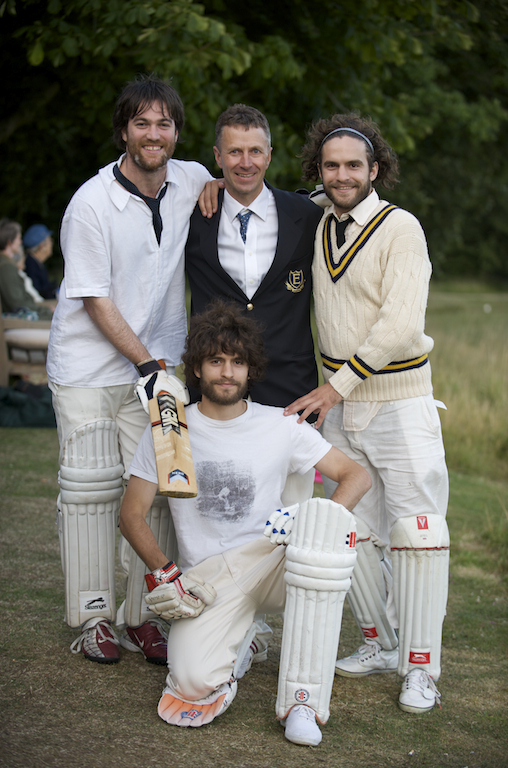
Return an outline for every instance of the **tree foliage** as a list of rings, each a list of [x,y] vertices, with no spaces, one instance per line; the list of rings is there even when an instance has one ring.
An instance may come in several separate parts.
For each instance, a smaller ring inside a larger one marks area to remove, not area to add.
[[[507,218],[504,214],[508,176],[505,128],[507,120],[508,2],[500,0],[371,0],[311,3],[306,0],[280,0],[275,4],[254,0],[242,5],[235,0],[58,0],[6,0],[0,4],[2,70],[12,73],[4,79],[5,116],[0,122],[0,138],[4,184],[0,196],[0,213],[17,219],[25,226],[42,219],[56,230],[65,205],[76,187],[118,154],[111,142],[110,120],[114,101],[123,84],[140,72],[155,71],[173,81],[186,106],[186,127],[176,155],[200,160],[215,172],[212,152],[214,123],[220,111],[237,100],[256,106],[267,114],[272,127],[274,151],[269,179],[286,188],[301,187],[299,153],[307,125],[315,118],[353,109],[373,117],[401,157],[404,181],[390,198],[413,211],[424,223],[437,271],[508,276],[503,250]],[[486,157],[493,171],[486,174]]]

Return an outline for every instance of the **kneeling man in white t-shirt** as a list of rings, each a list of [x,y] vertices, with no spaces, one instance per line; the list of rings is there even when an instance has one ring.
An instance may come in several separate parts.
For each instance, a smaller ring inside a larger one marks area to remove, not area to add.
[[[247,401],[249,386],[262,377],[266,362],[260,336],[254,323],[235,306],[217,302],[206,312],[193,318],[183,359],[187,384],[201,389],[202,401],[185,408],[198,489],[196,498],[169,500],[180,553],[179,566],[167,560],[145,518],[157,490],[157,473],[150,427],[143,434],[130,468],[131,476],[121,509],[120,530],[151,572],[145,576],[151,590],[145,599],[153,612],[172,623],[168,644],[168,676],[158,710],[160,717],[172,725],[197,727],[209,722],[228,708],[237,690],[237,681],[254,662],[265,658],[269,628],[255,615],[285,612],[276,713],[290,742],[317,745],[322,737],[318,723],[327,722],[342,610],[356,556],[354,519],[350,512],[370,487],[370,477],[362,467],[324,440],[307,422],[298,425],[298,417],[284,418],[283,410]],[[281,510],[281,493],[290,472],[306,473],[313,466],[339,484],[331,500],[316,499]]]

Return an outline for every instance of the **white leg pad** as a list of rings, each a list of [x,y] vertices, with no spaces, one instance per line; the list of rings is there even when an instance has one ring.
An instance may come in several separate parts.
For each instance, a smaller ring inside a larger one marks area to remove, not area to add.
[[[118,428],[113,420],[98,420],[71,431],[62,448],[59,478],[60,492],[57,503],[57,522],[60,541],[62,568],[65,579],[65,620],[73,628],[95,617],[114,619],[116,613],[114,568],[117,521],[121,497],[123,493],[123,469],[118,444]]]
[[[116,623],[120,623],[120,614],[122,614],[122,622],[131,627],[135,627],[154,618],[154,614],[148,607],[144,599],[148,591],[144,576],[150,571],[123,536],[119,544],[119,554],[121,565],[127,575],[127,586],[125,603],[120,611]],[[178,552],[175,532],[172,518],[166,497],[157,494],[150,509],[147,514],[146,521],[150,527],[161,550],[169,560],[178,561]]]
[[[357,534],[356,538],[357,560],[353,573],[351,589],[348,595],[348,600],[356,620],[365,638],[374,639],[386,650],[394,650],[398,644],[397,634],[391,625],[386,614],[387,596],[387,581],[391,580],[391,563],[389,559],[384,557],[383,549],[373,543],[371,531],[367,525],[359,518],[355,516]]]
[[[344,599],[350,587],[351,576],[356,559],[354,518],[345,508],[329,500],[314,498],[300,505],[286,550],[285,568],[286,600],[276,707],[277,719],[284,719],[293,706],[304,704],[312,709],[320,723],[325,723],[329,716],[329,705],[334,677],[334,667],[340,632]]]
[[[400,643],[398,674],[403,677],[413,668],[422,668],[437,682],[440,675],[440,663],[442,636],[442,627],[446,610],[448,591],[449,550],[450,542],[446,519],[440,515],[429,514],[399,519],[392,529],[391,538],[391,552],[393,568],[394,598],[398,615]]]

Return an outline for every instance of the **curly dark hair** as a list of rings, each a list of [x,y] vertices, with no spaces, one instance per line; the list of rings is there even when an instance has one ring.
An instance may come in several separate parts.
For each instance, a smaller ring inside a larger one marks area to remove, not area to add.
[[[321,119],[314,123],[308,131],[306,142],[301,152],[303,173],[302,178],[307,181],[315,181],[320,177],[319,170],[322,147],[330,133],[338,128],[351,128],[367,137],[374,148],[374,153],[366,141],[365,144],[370,170],[376,161],[379,166],[378,177],[373,181],[374,186],[378,184],[390,190],[398,182],[399,166],[397,155],[382,136],[376,123],[370,117],[362,118],[356,111],[344,114],[336,114],[326,119]],[[359,138],[356,133],[344,134]]]
[[[204,360],[222,352],[231,355],[239,355],[249,366],[249,381],[251,385],[261,380],[264,376],[268,360],[265,355],[262,337],[257,324],[253,319],[246,317],[238,306],[232,303],[227,303],[217,299],[212,302],[204,313],[191,317],[190,328],[186,341],[185,351],[182,357],[186,382],[189,386],[200,389],[200,380],[195,374],[196,369],[200,370]]]
[[[126,146],[121,134],[126,130],[129,121],[150,107],[154,102],[158,103],[163,113],[174,120],[176,130],[180,133],[184,124],[184,108],[180,97],[176,90],[167,82],[161,79],[154,74],[138,76],[134,81],[128,82],[122,91],[116,103],[112,120],[113,128],[113,138],[118,148],[123,150]]]

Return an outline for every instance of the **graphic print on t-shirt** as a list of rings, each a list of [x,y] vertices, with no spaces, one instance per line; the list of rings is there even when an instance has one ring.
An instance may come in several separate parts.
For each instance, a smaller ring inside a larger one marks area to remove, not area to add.
[[[199,513],[205,518],[233,522],[242,520],[250,514],[254,503],[256,487],[255,479],[250,467],[231,461],[220,462],[210,461],[198,462],[195,468],[198,488],[198,494],[196,501]]]

